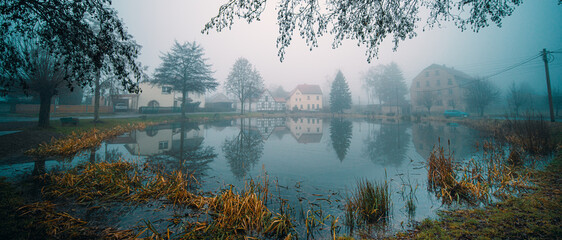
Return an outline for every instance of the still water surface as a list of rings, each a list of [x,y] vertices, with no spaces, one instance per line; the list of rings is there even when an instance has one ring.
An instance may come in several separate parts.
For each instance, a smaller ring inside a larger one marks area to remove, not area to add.
[[[245,181],[267,174],[272,185],[271,191],[278,197],[286,199],[295,210],[294,217],[303,219],[306,212],[321,209],[323,216],[330,214],[343,220],[345,199],[355,187],[357,180],[364,179],[381,182],[389,181],[392,199],[390,229],[399,230],[406,226],[408,222],[435,216],[437,210],[446,208],[433,194],[427,191],[427,172],[425,161],[440,138],[441,144],[447,146],[448,140],[457,160],[471,158],[475,152],[474,146],[479,139],[474,131],[463,126],[441,122],[420,123],[339,119],[303,118],[253,118],[202,124],[184,123],[182,148],[182,129],[180,124],[162,125],[126,134],[106,142],[92,155],[88,153],[76,157],[70,161],[51,160],[40,164],[32,162],[0,166],[0,175],[12,178],[53,169],[66,168],[95,158],[100,161],[118,157],[141,163],[148,162],[173,162],[173,155],[181,150],[198,160],[186,163],[199,178],[202,191],[216,191],[231,185],[243,188]],[[145,210],[121,208],[120,219],[115,220],[115,224],[123,228],[134,225],[141,218],[165,217],[166,212],[146,214]],[[409,215],[405,209],[406,196],[414,190],[416,209],[414,215]],[[180,163],[171,163],[168,168],[177,168]]]

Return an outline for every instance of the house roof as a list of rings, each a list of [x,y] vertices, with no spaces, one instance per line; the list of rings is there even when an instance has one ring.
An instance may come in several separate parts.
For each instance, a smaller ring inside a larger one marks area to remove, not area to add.
[[[322,94],[322,92],[320,86],[318,85],[300,84],[295,89],[291,91],[288,97],[292,96],[298,89],[302,94]]]
[[[207,100],[205,100],[209,103],[229,102],[233,102],[234,101],[230,99],[225,95],[221,93],[216,93]]]
[[[428,67],[424,69],[424,71],[430,69],[440,69],[446,71],[456,77],[460,79],[472,79],[472,77],[465,73],[456,69],[448,67],[444,65],[433,64]]]
[[[274,97],[275,102],[284,103],[286,102],[286,98],[282,97]]]

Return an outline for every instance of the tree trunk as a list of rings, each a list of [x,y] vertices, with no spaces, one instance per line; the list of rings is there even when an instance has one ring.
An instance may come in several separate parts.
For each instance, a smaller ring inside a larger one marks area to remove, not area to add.
[[[181,107],[182,119],[185,119],[186,117],[186,106],[187,92],[188,91],[184,90],[182,92],[182,100]]]
[[[183,168],[184,162],[184,151],[185,137],[184,133],[185,129],[185,121],[182,121],[181,123],[180,136],[180,143],[179,158],[180,168],[183,172],[184,166]]]
[[[244,113],[244,101],[242,100],[240,101],[241,105],[241,115],[245,114]]]
[[[39,116],[38,127],[43,128],[47,128],[49,127],[50,119],[50,111],[51,101],[53,94],[48,90],[43,90],[39,93],[40,95],[40,107]]]
[[[100,86],[101,70],[98,69],[96,75],[95,79],[94,100],[94,122],[98,122],[99,120],[99,116],[100,98]]]

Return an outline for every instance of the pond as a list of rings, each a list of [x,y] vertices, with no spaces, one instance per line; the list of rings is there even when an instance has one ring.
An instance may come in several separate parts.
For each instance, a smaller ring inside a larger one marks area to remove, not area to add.
[[[176,123],[149,127],[143,131],[131,132],[106,142],[94,153],[81,154],[70,161],[50,160],[36,163],[32,162],[0,166],[0,175],[14,179],[35,173],[68,168],[87,161],[109,161],[118,157],[141,163],[160,163],[170,170],[181,166],[175,157],[181,151],[193,160],[186,162],[186,168],[191,170],[200,183],[200,190],[214,192],[232,185],[242,190],[246,181],[268,175],[273,193],[279,199],[285,199],[293,209],[297,221],[302,221],[308,213],[339,218],[342,224],[345,217],[344,208],[346,198],[355,188],[358,181],[364,179],[372,181],[389,183],[392,201],[389,221],[384,227],[391,232],[407,228],[409,223],[429,217],[435,217],[438,210],[448,208],[435,195],[428,191],[426,160],[440,139],[442,147],[449,145],[457,160],[468,159],[474,156],[477,151],[475,145],[480,139],[475,131],[456,123],[437,122],[415,123],[392,120],[376,120],[304,118],[247,118],[203,124],[187,123]],[[112,215],[117,218],[110,223],[120,228],[133,227],[142,219],[166,218],[173,210],[153,212],[154,208],[120,207]],[[415,212],[409,212],[405,209],[408,194],[414,194]],[[275,211],[275,203],[270,207]],[[340,233],[347,231],[343,227]]]

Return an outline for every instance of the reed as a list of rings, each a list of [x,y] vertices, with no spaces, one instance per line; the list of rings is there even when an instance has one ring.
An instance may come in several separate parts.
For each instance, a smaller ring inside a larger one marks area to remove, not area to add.
[[[434,192],[444,203],[449,203],[462,200],[473,204],[478,202],[487,203],[491,202],[492,195],[498,198],[506,198],[509,196],[517,195],[521,190],[532,188],[530,184],[530,170],[520,165],[522,161],[520,150],[516,147],[506,148],[502,142],[492,141],[483,141],[482,144],[478,144],[482,149],[482,156],[476,159],[470,159],[466,163],[459,166],[454,166],[453,161],[453,153],[445,157],[443,147],[439,146],[431,153],[428,159],[428,177],[429,189]]]
[[[453,155],[450,151],[446,157],[444,147],[440,146],[440,141],[439,139],[437,148],[434,148],[427,161],[428,165],[428,177],[429,187],[432,189],[441,188],[448,189],[454,186],[457,182],[456,183],[453,161]],[[448,143],[450,147],[450,142],[448,142]]]
[[[356,185],[357,185],[355,190],[347,200],[346,205],[346,224],[355,223],[370,223],[385,222],[389,216],[390,206],[390,192],[388,182],[380,183],[373,182],[366,180],[358,180]]]
[[[57,212],[55,209],[56,205],[48,201],[44,201],[26,205],[18,209],[18,212],[23,216],[29,216],[33,219],[29,226],[21,226],[30,230],[44,232],[46,235],[41,236],[41,238],[54,239],[130,239],[134,237],[132,230],[117,230],[112,228],[100,229],[87,226],[87,222],[81,219],[72,216],[65,212]]]

